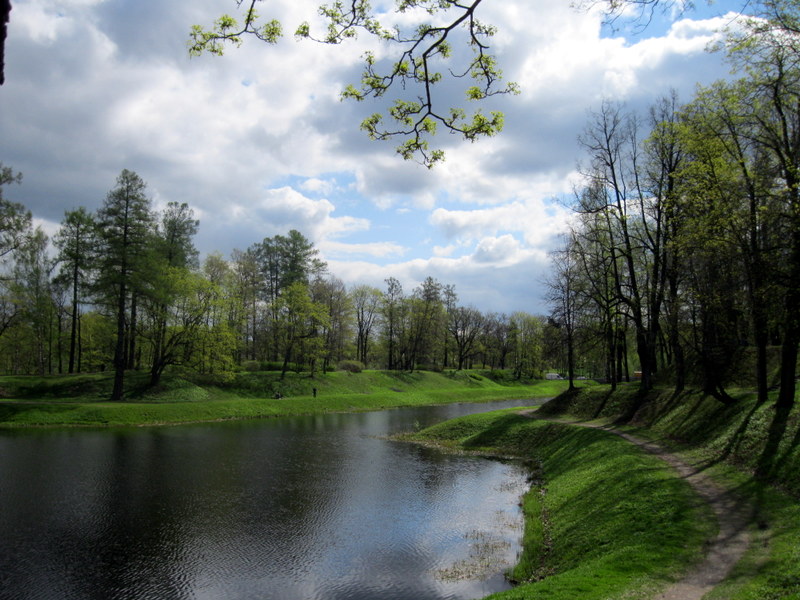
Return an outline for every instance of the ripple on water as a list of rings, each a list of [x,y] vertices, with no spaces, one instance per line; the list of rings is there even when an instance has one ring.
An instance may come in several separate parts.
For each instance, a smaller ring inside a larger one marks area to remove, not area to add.
[[[457,457],[379,437],[427,420],[419,410],[364,415],[139,431],[0,436],[0,582],[2,599],[70,600],[96,597],[124,599],[300,599],[465,600],[503,589],[502,570],[513,563],[521,532],[517,503],[526,486],[522,468],[472,457]]]

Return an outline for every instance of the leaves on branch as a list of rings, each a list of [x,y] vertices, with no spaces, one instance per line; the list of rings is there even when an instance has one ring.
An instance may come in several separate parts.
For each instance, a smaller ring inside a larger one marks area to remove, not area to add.
[[[483,0],[396,0],[394,12],[398,14],[417,10],[441,24],[423,23],[407,32],[397,27],[387,28],[376,17],[376,13],[368,0],[337,1],[319,6],[319,14],[327,24],[324,35],[315,36],[308,21],[303,23],[295,30],[295,37],[334,45],[353,38],[363,31],[396,48],[400,55],[389,61],[378,60],[373,52],[366,52],[360,85],[347,85],[341,95],[342,99],[362,100],[383,98],[390,90],[397,90],[401,97],[395,98],[385,113],[375,113],[362,121],[361,128],[374,140],[401,139],[397,152],[406,159],[413,159],[430,168],[444,159],[444,151],[430,148],[430,141],[440,126],[470,141],[501,132],[504,121],[502,113],[492,111],[488,117],[479,109],[469,113],[461,107],[441,107],[442,100],[435,95],[435,86],[446,80],[470,78],[474,83],[465,89],[465,100],[480,101],[499,94],[516,94],[520,91],[516,83],[504,82],[495,57],[489,53],[489,41],[497,29],[478,20],[475,14]],[[192,28],[190,36],[190,55],[198,55],[206,52],[222,56],[226,42],[238,46],[248,34],[268,43],[275,43],[282,34],[280,22],[273,20],[261,25],[255,6],[259,0],[237,0],[237,6],[246,5],[242,22],[228,15],[223,15],[207,30],[197,25]],[[459,70],[446,64],[465,54],[453,51],[452,38],[458,33],[466,35],[467,41],[463,46],[467,53],[466,63]],[[448,65],[446,74],[435,69],[438,64]]]

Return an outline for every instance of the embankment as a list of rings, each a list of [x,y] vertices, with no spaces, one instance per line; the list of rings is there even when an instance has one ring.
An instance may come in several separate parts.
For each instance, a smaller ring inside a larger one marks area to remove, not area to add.
[[[556,424],[509,414],[483,415],[450,422],[420,433],[419,438],[461,448],[510,453],[540,462],[542,485],[535,487],[525,500],[526,524],[525,551],[514,577],[534,580],[498,598],[585,598],[652,597],[657,589],[682,576],[703,554],[705,541],[715,536],[716,521],[678,475],[653,456],[639,457],[650,465],[619,462],[620,443],[632,453],[642,452],[611,433],[572,426],[567,421],[610,425],[668,448],[692,468],[752,508],[746,518],[752,544],[727,578],[706,597],[710,599],[769,600],[800,598],[800,409],[786,414],[776,410],[773,402],[759,404],[748,390],[734,395],[736,402],[728,406],[698,392],[660,389],[641,399],[633,385],[613,392],[599,385],[557,397],[538,409],[541,417],[566,421]],[[672,496],[666,506],[658,503],[666,494]]]
[[[566,386],[563,381],[507,382],[479,372],[413,373],[378,371],[365,371],[361,373],[335,372],[312,377],[307,374],[290,374],[282,378],[275,372],[242,373],[222,378],[188,379],[176,376],[164,378],[157,388],[148,387],[146,374],[130,373],[124,402],[108,402],[112,380],[109,374],[42,377],[0,377],[0,427],[119,426],[157,425],[326,413],[366,411],[407,406],[441,404],[456,402],[484,402],[517,398],[547,398],[562,392]]]

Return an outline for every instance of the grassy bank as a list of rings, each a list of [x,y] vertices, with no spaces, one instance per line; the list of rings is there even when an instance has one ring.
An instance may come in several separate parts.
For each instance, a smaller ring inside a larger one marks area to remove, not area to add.
[[[656,440],[663,445],[669,446],[697,469],[705,471],[726,487],[735,491],[753,505],[751,527],[755,541],[727,581],[710,595],[710,599],[751,600],[800,599],[800,406],[788,414],[777,412],[773,402],[758,404],[755,395],[745,390],[733,394],[736,402],[728,406],[698,392],[688,391],[678,394],[669,389],[654,390],[636,410],[636,391],[630,387],[612,394],[608,388],[598,387],[560,396],[543,407],[541,412],[550,416],[582,419],[619,420],[620,415],[629,415],[625,423],[619,426],[639,436]]]
[[[413,439],[443,444],[469,450],[480,450],[526,457],[534,460],[541,470],[541,485],[535,484],[522,501],[525,517],[524,552],[510,576],[521,584],[515,589],[492,597],[498,599],[547,598],[555,600],[631,597],[642,598],[667,584],[700,556],[704,540],[716,532],[705,507],[698,507],[690,487],[659,460],[617,437],[604,432],[533,420],[508,411],[504,411],[461,418],[432,427],[415,435]]]
[[[305,374],[289,374],[282,380],[277,373],[243,373],[223,379],[188,380],[180,377],[165,377],[161,385],[155,388],[147,387],[145,374],[130,374],[125,402],[107,402],[111,387],[111,374],[40,377],[0,377],[0,427],[83,426],[120,426],[169,424],[325,413],[365,411],[406,406],[469,402],[481,402],[518,398],[542,398],[555,396],[566,388],[562,381],[510,382],[486,372],[408,373],[366,371],[361,373],[334,372],[312,378]],[[276,392],[283,398],[274,399]]]

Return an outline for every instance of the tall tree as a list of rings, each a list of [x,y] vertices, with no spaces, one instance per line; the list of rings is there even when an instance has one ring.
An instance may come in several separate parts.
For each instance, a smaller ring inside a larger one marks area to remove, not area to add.
[[[293,284],[298,283],[309,286],[315,277],[321,277],[327,266],[318,257],[319,252],[308,239],[296,230],[291,230],[286,236],[278,235],[264,239],[261,243],[253,245],[250,250],[256,258],[261,270],[261,297],[269,314],[263,323],[261,337],[264,341],[271,359],[278,360],[280,354],[279,341],[276,336],[279,317],[277,313],[278,301],[284,291]]]
[[[140,289],[144,278],[148,251],[152,237],[154,220],[150,210],[150,200],[146,193],[146,184],[135,172],[124,169],[117,178],[115,187],[108,193],[97,215],[99,234],[98,288],[106,291],[105,300],[115,309],[116,335],[113,360],[115,373],[111,400],[116,401],[122,400],[125,369],[128,365],[126,350],[126,327],[128,323],[131,294],[135,294]],[[131,329],[130,336],[136,335]]]
[[[419,287],[415,289],[409,303],[408,349],[406,354],[404,368],[409,371],[413,371],[418,362],[429,363],[435,359],[435,344],[441,337],[438,333],[443,324],[442,285],[431,277],[427,277]]]
[[[329,316],[325,306],[313,301],[310,296],[308,287],[300,282],[295,282],[287,287],[278,302],[278,337],[283,355],[281,377],[285,376],[291,362],[303,362],[309,365],[313,373],[317,360],[321,357],[324,350],[323,338],[318,335],[321,329],[329,325]]]
[[[252,247],[245,251],[237,250],[232,251],[232,261],[233,296],[236,300],[231,309],[230,321],[233,327],[238,330],[241,347],[237,361],[244,359],[256,359],[259,342],[259,290],[261,286],[260,268],[256,250]]]
[[[457,367],[460,371],[468,366],[468,362],[476,352],[480,334],[485,324],[485,319],[478,309],[471,307],[457,307],[448,314],[447,328],[454,341],[457,355]]]
[[[356,329],[356,354],[359,361],[368,367],[370,362],[370,353],[373,334],[373,330],[379,318],[382,299],[382,294],[380,290],[364,285],[359,285],[351,291],[352,303],[355,311]]]
[[[657,367],[657,352],[669,262],[668,218],[674,213],[667,208],[674,200],[675,174],[682,160],[682,151],[677,133],[677,100],[674,94],[662,99],[651,111],[650,124],[655,133],[648,141],[640,139],[640,119],[633,113],[627,112],[622,105],[605,101],[593,116],[580,141],[590,156],[590,167],[585,172],[588,193],[579,195],[578,210],[585,215],[600,215],[606,223],[596,219],[585,219],[583,223],[601,225],[603,233],[593,238],[607,243],[613,269],[615,293],[634,329],[637,354],[641,371],[641,387],[644,392],[652,387]]]
[[[400,342],[405,310],[404,301],[405,299],[401,283],[395,277],[386,278],[387,290],[383,295],[382,320],[384,327],[383,335],[385,339],[387,354],[387,369],[391,370],[401,368],[400,351]]]
[[[32,217],[22,204],[12,202],[4,198],[3,187],[11,183],[19,183],[22,177],[20,173],[15,174],[11,168],[4,166],[0,161],[0,337],[13,324],[19,313],[19,306],[9,288],[9,284],[13,281],[10,268],[14,253],[32,236]]]
[[[322,370],[327,371],[329,367],[344,359],[347,342],[350,338],[352,304],[344,283],[338,278],[331,276],[326,278],[318,277],[311,283],[310,292],[312,301],[326,308],[328,319],[320,324],[319,335],[324,339],[324,348]]]
[[[66,213],[60,229],[53,240],[58,251],[57,260],[61,267],[61,277],[69,283],[72,293],[70,320],[70,338],[68,368],[69,373],[75,373],[77,355],[80,312],[80,307],[84,300],[84,294],[89,283],[89,275],[94,263],[96,228],[93,216],[81,207]]]
[[[565,247],[551,254],[552,267],[550,276],[547,282],[548,291],[547,298],[552,308],[551,319],[557,326],[567,351],[567,367],[569,391],[574,389],[578,319],[580,307],[580,275],[578,262],[574,253],[575,249],[570,240],[566,240]]]
[[[192,240],[198,229],[199,223],[194,217],[192,209],[185,203],[169,202],[161,215],[161,220],[154,239],[157,250],[154,257],[157,268],[155,275],[160,281],[150,289],[150,300],[149,305],[153,323],[151,338],[152,353],[151,370],[151,384],[156,386],[165,367],[176,362],[178,355],[175,349],[183,342],[190,323],[184,323],[183,329],[175,330],[169,335],[167,329],[170,308],[185,293],[183,285],[172,285],[170,280],[177,279],[180,283],[191,267],[196,267],[198,253]],[[192,328],[198,327],[199,316],[193,315],[191,319]]]
[[[741,82],[720,82],[700,91],[695,99],[684,111],[684,136],[692,161],[681,173],[683,192],[681,210],[691,220],[683,227],[687,234],[682,237],[690,247],[698,246],[695,241],[714,233],[714,254],[730,270],[740,271],[748,291],[749,312],[756,350],[756,380],[760,403],[767,401],[768,387],[767,349],[769,338],[769,314],[779,311],[779,307],[771,306],[770,296],[774,294],[774,268],[777,258],[771,250],[777,247],[775,236],[779,232],[775,222],[781,209],[775,203],[772,192],[774,177],[770,162],[755,142],[752,120],[748,118],[747,83]],[[704,228],[698,232],[700,223]]]
[[[780,237],[783,241],[779,263],[782,267],[780,293],[783,302],[780,388],[777,405],[785,412],[793,406],[796,389],[797,360],[800,343],[800,112],[796,109],[800,98],[800,30],[797,25],[800,21],[800,4],[794,0],[769,0],[764,3],[766,19],[750,20],[742,31],[733,33],[726,41],[728,53],[735,66],[745,73],[747,95],[744,116],[752,125],[752,139],[774,170],[774,190],[782,213]]]
[[[0,261],[5,261],[15,251],[24,244],[32,232],[32,218],[30,213],[22,204],[11,202],[4,197],[3,186],[13,183],[20,183],[23,176],[19,173],[15,174],[11,168],[3,165],[0,161]]]
[[[21,318],[30,333],[31,346],[29,356],[37,374],[44,375],[50,371],[50,347],[54,309],[53,299],[51,294],[50,275],[52,264],[47,255],[48,238],[41,229],[37,228],[34,232],[19,249],[19,255],[14,266],[14,280],[15,298],[21,309]]]

